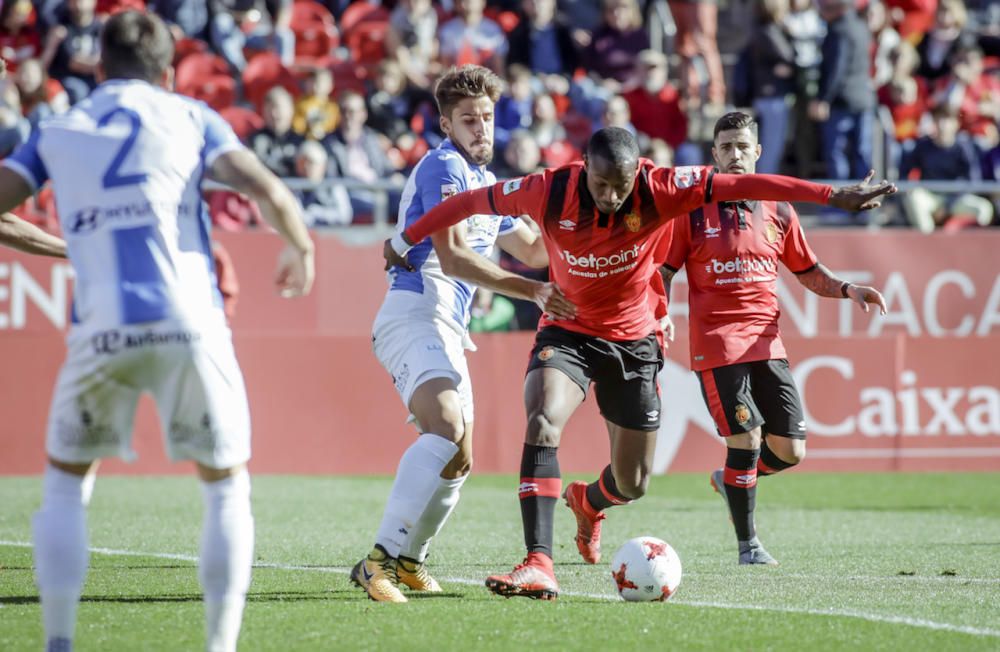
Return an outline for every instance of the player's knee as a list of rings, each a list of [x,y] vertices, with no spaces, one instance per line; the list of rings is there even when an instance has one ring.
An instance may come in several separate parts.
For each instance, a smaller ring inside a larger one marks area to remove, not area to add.
[[[529,414],[527,430],[526,443],[537,446],[550,447],[557,447],[560,441],[562,427],[557,424],[543,411]]]
[[[442,471],[441,477],[445,479],[456,479],[470,473],[472,468],[473,460],[471,451],[465,449],[465,447],[461,447],[455,455]]]
[[[795,440],[784,461],[793,466],[800,464],[806,458],[806,448],[805,441]]]

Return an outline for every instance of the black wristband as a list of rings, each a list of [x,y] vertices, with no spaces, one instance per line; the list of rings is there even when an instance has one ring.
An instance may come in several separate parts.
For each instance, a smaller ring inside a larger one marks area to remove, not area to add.
[[[847,291],[851,283],[844,281],[841,287],[841,293],[844,299],[845,298],[849,298],[848,295]]]

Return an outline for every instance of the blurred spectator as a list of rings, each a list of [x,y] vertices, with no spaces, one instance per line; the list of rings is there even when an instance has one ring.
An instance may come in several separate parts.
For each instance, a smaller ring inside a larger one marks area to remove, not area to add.
[[[507,146],[497,167],[496,173],[499,180],[519,177],[537,172],[541,167],[541,149],[531,132],[526,129],[517,129],[512,132]]]
[[[473,297],[470,311],[469,332],[502,332],[512,330],[514,325],[515,309],[511,300],[486,288],[479,288]]]
[[[334,88],[334,79],[330,68],[316,67],[309,71],[304,81],[303,94],[295,105],[292,127],[298,133],[314,140],[321,140],[337,128],[340,118],[340,111],[335,101],[330,98]]]
[[[642,15],[637,0],[602,0],[603,14],[603,22],[593,34],[591,43],[583,53],[582,62],[592,79],[606,91],[605,100],[613,94],[619,93],[634,79],[636,58],[640,52],[650,48],[648,35],[642,23]]]
[[[483,15],[486,0],[457,0],[455,4],[457,16],[440,27],[438,37],[441,63],[446,66],[462,65],[471,63],[486,66],[498,74],[502,73],[508,46],[505,34],[497,23]]]
[[[791,96],[795,91],[795,48],[784,27],[784,21],[789,9],[789,0],[762,0],[757,6],[757,23],[750,48],[754,92],[753,106],[759,126],[759,143],[762,149],[762,153],[756,164],[756,172],[764,174],[778,174],[784,156],[788,130]]]
[[[50,79],[39,58],[24,60],[13,77],[19,94],[22,113],[28,120],[32,128],[36,127],[40,121],[52,115],[65,112],[69,107],[69,98],[58,81]]]
[[[379,134],[367,126],[367,110],[363,96],[356,92],[348,90],[341,94],[340,99],[342,118],[339,128],[322,142],[330,155],[327,176],[347,178],[370,184],[385,180],[402,182],[402,176],[395,170],[380,143]],[[355,216],[372,216],[376,198],[374,191],[358,189],[349,189],[350,202]],[[390,198],[389,214],[395,214],[393,204],[398,204],[398,195],[393,194]]]
[[[637,131],[649,137],[662,139],[675,149],[681,145],[687,137],[688,125],[687,118],[681,106],[680,92],[668,81],[668,64],[666,55],[659,51],[648,49],[638,54],[636,65],[638,86],[622,95],[629,106],[631,121]]]
[[[72,105],[85,98],[96,85],[95,73],[100,53],[100,34],[102,23],[95,15],[96,0],[68,0],[59,15],[59,22],[49,30],[41,58],[51,76],[59,81],[65,89]]]
[[[911,153],[905,156],[901,172],[905,179],[917,174],[921,180],[958,180],[977,181],[981,179],[980,163],[975,147],[968,135],[959,132],[959,119],[948,107],[940,106],[933,110],[933,131],[931,135],[920,138]],[[903,205],[910,222],[922,232],[929,233],[957,216],[971,216],[977,224],[984,226],[992,222],[993,208],[990,200],[968,193],[944,195],[933,193],[918,185],[903,196]]]
[[[927,81],[913,74],[919,64],[916,48],[902,40],[890,54],[889,58],[892,68],[890,80],[878,90],[878,101],[890,110],[893,119],[895,140],[901,143],[917,138],[920,132],[921,119],[929,108],[929,94]]]
[[[436,62],[438,51],[437,31],[438,27],[438,16],[430,0],[400,0],[390,16],[389,29],[386,36],[387,52],[400,62],[408,79],[413,83],[423,86],[429,86],[432,77],[440,66]]]
[[[494,111],[494,137],[495,147],[498,152],[502,152],[506,146],[514,130],[531,127],[532,121],[533,98],[531,84],[532,78],[530,70],[521,64],[514,63],[509,66],[507,78],[508,83],[506,91],[497,102]]]
[[[917,49],[920,60],[918,74],[932,81],[948,74],[952,53],[963,44],[968,44],[972,37],[965,30],[967,19],[966,7],[962,0],[940,0],[935,15],[934,25],[918,44]]]
[[[891,25],[886,7],[882,0],[869,0],[864,9],[864,17],[873,37],[874,46],[873,57],[873,81],[875,88],[881,87],[891,78],[892,70],[891,53],[901,41],[900,35]]]
[[[20,100],[16,85],[8,78],[5,67],[0,61],[0,158],[5,157],[27,140],[30,133],[30,126],[28,122],[22,115]]]
[[[248,145],[266,166],[279,177],[290,177],[294,175],[296,155],[304,140],[301,135],[292,130],[292,122],[294,113],[292,96],[283,87],[275,86],[265,95],[262,113],[265,126],[248,137]]]
[[[178,41],[184,38],[193,38],[207,41],[211,38],[208,30],[209,22],[209,10],[205,0],[146,0],[147,10],[160,16],[167,24],[175,40]]]
[[[693,61],[699,57],[707,75],[707,101],[711,106],[710,115],[721,116],[726,100],[725,77],[721,61],[717,39],[718,19],[718,0],[669,0],[669,6],[676,26],[675,49],[681,60],[680,76],[683,95],[688,110],[700,108],[702,98],[702,82],[700,72]]]
[[[654,165],[661,167],[674,167],[674,150],[663,139],[652,139],[643,155],[652,161]]]
[[[823,45],[823,57],[818,95],[810,106],[811,117],[822,124],[823,148],[828,177],[835,179],[863,178],[871,167],[874,96],[871,80],[870,63],[871,33],[854,8],[854,0],[820,0],[821,13],[828,24],[828,32]]]
[[[15,72],[21,62],[27,59],[38,57],[41,51],[41,42],[38,29],[35,24],[35,15],[31,0],[7,0],[0,5],[0,56],[5,62],[9,73]]]
[[[328,163],[328,155],[324,147],[316,141],[306,141],[302,145],[296,157],[296,176],[318,185],[311,189],[294,191],[303,208],[303,218],[310,227],[323,226],[346,225],[351,223],[353,216],[350,199],[347,192],[343,186],[331,183],[327,175]]]
[[[231,322],[235,315],[239,291],[239,286],[235,268],[231,256],[219,241],[212,240],[211,245],[218,288],[223,300],[223,308],[227,321]]]
[[[507,58],[508,67],[517,64],[526,67],[542,79],[543,85],[548,92],[563,94],[569,91],[569,82],[578,67],[579,58],[570,28],[555,18],[556,0],[522,0],[523,17],[509,36],[509,48]]]
[[[631,111],[628,103],[623,96],[615,95],[607,101],[603,114],[601,123],[594,125],[594,129],[596,130],[602,127],[619,127],[627,130],[639,139],[642,139],[631,120]]]
[[[406,159],[392,165],[397,169],[403,169],[409,161],[415,163],[426,149],[426,142],[410,126],[416,124],[422,125],[428,121],[424,114],[429,114],[428,107],[434,105],[434,99],[429,92],[410,83],[398,62],[393,59],[385,59],[377,66],[372,87],[367,96],[368,119],[367,125],[383,136],[385,148],[395,148]]]
[[[243,49],[276,51],[284,65],[289,66],[294,62],[295,36],[290,27],[292,0],[208,0],[212,15],[209,32],[212,46],[227,62],[233,70],[242,73],[247,63]],[[244,22],[257,24],[248,34],[243,31]]]
[[[943,104],[959,116],[961,129],[972,135],[981,149],[988,150],[998,144],[997,122],[1000,117],[1000,82],[995,75],[984,73],[982,51],[973,44],[956,49],[952,54],[950,73],[939,79],[932,93],[932,104]]]
[[[797,176],[808,178],[813,176],[813,165],[818,155],[818,131],[816,123],[811,120],[808,113],[809,104],[817,95],[822,56],[821,49],[826,33],[826,26],[812,0],[791,0],[790,11],[785,17],[784,26],[795,50],[795,92],[793,148],[797,169]]]

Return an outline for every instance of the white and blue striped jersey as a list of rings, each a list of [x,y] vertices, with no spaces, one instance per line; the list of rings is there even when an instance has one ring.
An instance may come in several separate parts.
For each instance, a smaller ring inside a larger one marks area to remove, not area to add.
[[[407,259],[416,271],[393,267],[389,273],[390,287],[379,317],[406,314],[409,319],[436,320],[461,333],[466,333],[471,302],[476,286],[468,282],[448,277],[443,273],[430,237],[410,248]],[[401,198],[397,230],[402,231],[436,205],[454,194],[491,185],[496,182],[495,176],[483,166],[471,166],[449,139],[445,141],[439,147],[427,153],[418,163],[407,180]],[[509,216],[475,215],[464,220],[466,244],[480,255],[490,256],[498,236],[511,232],[522,226],[520,220]]]
[[[43,122],[20,149],[2,163],[37,188],[51,178],[68,255],[77,276],[72,319],[77,326],[101,328],[174,319],[194,325],[224,324],[210,243],[210,222],[202,200],[200,185],[204,172],[219,155],[243,147],[229,125],[207,105],[136,80],[114,80],[103,83],[89,96],[66,113]]]

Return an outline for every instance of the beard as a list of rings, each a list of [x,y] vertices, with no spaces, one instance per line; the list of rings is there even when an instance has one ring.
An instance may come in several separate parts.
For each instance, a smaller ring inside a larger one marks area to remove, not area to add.
[[[477,156],[473,154],[456,141],[452,140],[453,144],[466,160],[477,166],[481,166],[488,165],[493,159],[494,149],[492,144],[484,150],[485,152]]]

